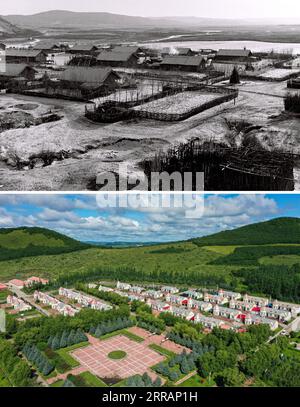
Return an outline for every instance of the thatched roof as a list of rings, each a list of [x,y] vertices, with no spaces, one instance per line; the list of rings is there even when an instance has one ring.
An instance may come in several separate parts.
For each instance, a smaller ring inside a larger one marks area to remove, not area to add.
[[[164,59],[161,65],[165,65],[184,66],[192,66],[196,67],[200,66],[203,62],[205,62],[204,58],[201,56],[171,56],[164,58]]]
[[[126,62],[133,56],[135,56],[135,52],[132,52],[131,48],[126,50],[124,50],[121,52],[113,50],[114,51],[104,51],[99,54],[97,58],[98,61],[104,61],[111,62],[109,61],[116,62]]]
[[[229,49],[220,49],[217,54],[217,57],[243,57],[241,58],[249,57],[252,55],[251,51],[246,49],[235,49],[237,50]]]
[[[96,84],[100,85],[104,83],[110,75],[115,75],[116,79],[120,79],[119,75],[110,68],[90,67],[79,67],[75,66],[67,69],[61,74],[60,79],[64,81],[72,82],[76,82],[81,84],[86,83],[92,84]]]
[[[38,56],[39,54],[43,52],[42,50],[24,49],[7,48],[6,51],[6,56],[17,57],[21,57],[34,58]]]
[[[191,51],[192,52],[191,48],[179,47],[181,48],[177,48],[177,51],[180,56],[188,55]]]
[[[29,69],[37,73],[37,71],[29,65],[25,64],[20,64],[6,63],[5,66],[5,71],[3,72],[0,71],[0,76],[13,77],[18,77],[22,76],[25,70],[28,69]]]
[[[36,50],[48,50],[61,48],[60,47],[58,43],[49,42],[45,41],[41,41],[36,44],[33,49]]]

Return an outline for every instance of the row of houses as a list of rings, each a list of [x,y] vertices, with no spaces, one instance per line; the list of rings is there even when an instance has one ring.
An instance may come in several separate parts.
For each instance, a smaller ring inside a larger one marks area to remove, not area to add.
[[[174,294],[179,293],[179,289],[177,287],[171,286],[163,286],[158,290],[148,290],[148,292],[157,292],[159,291],[164,294]],[[118,290],[131,291],[136,291],[137,287],[138,286],[132,286],[131,284],[118,281],[116,286]],[[147,290],[143,287],[138,287],[138,291],[140,292],[145,291]]]
[[[267,298],[252,296],[245,294],[243,297],[241,293],[221,289],[214,293],[202,292],[195,290],[189,290],[179,294],[177,287],[163,287],[159,290],[146,290],[141,287],[136,288],[126,283],[119,283],[120,292],[123,296],[126,290],[125,296],[131,300],[136,299],[142,301],[146,301],[154,311],[164,312],[166,311],[177,314],[181,314],[188,319],[187,315],[192,316],[193,312],[200,312],[211,313],[216,317],[218,317],[248,325],[252,323],[257,323],[264,319],[272,329],[275,329],[279,322],[287,323],[295,316],[300,313],[300,305],[285,303],[277,301],[272,301]],[[160,295],[149,295],[149,291],[152,294],[160,293]]]
[[[73,290],[60,287],[59,291],[59,295],[75,301],[81,305],[92,309],[102,311],[106,311],[112,309],[112,306],[92,297]]]
[[[7,304],[11,306],[13,306],[14,309],[19,312],[24,312],[32,309],[32,307],[23,300],[15,296],[11,295],[10,294],[7,298]]]
[[[31,287],[37,284],[46,285],[50,282],[48,281],[50,280],[42,278],[33,276],[25,280],[15,279],[10,280],[7,284],[7,287],[15,289],[22,289],[25,287]]]
[[[74,308],[71,306],[60,301],[56,298],[51,296],[50,295],[39,291],[35,291],[34,296],[34,300],[40,302],[45,305],[51,306],[52,309],[56,311],[65,316],[74,317],[79,310]]]

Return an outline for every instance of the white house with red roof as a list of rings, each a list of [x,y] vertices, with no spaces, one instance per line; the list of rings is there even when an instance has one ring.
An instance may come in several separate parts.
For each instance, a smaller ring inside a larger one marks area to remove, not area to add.
[[[35,291],[34,296],[34,300],[42,302],[43,304],[51,306],[52,309],[57,311],[63,315],[73,317],[80,310],[73,308],[73,307],[58,300],[58,299],[51,296],[49,294],[43,293],[39,291]]]
[[[22,280],[17,279],[13,279],[11,280],[7,283],[8,287],[19,289],[23,289],[25,285],[25,282]]]
[[[20,312],[31,310],[32,308],[31,306],[21,299],[15,296],[9,295],[7,298],[7,304],[11,305],[16,310]]]
[[[37,284],[47,285],[49,282],[49,280],[34,276],[29,278],[24,282],[24,286],[29,287],[34,285]]]
[[[152,310],[160,312],[169,312],[171,311],[171,307],[170,304],[166,303],[166,302],[154,300],[152,299],[148,299],[146,304],[150,306]]]
[[[75,301],[85,307],[88,307],[97,310],[109,310],[113,307],[109,305],[104,302],[94,298],[88,295],[83,294],[77,291],[61,287],[59,290],[59,295]]]

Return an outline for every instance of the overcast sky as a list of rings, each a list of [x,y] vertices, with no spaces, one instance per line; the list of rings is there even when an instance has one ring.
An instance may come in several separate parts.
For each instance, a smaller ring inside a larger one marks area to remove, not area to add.
[[[96,200],[95,195],[45,195],[41,194],[27,195],[10,195],[0,194],[0,228],[27,226],[45,227],[65,234],[82,241],[111,242],[121,241],[132,242],[153,242],[176,241],[207,235],[224,230],[231,229],[271,218],[285,216],[300,217],[300,195],[210,195],[205,197],[204,213],[192,219],[185,218],[186,210],[181,208],[174,209],[149,207],[131,208],[105,208]],[[200,194],[197,199],[204,200]]]
[[[146,16],[191,16],[208,17],[231,18],[274,18],[295,17],[300,16],[300,0],[252,0],[248,1],[244,0],[186,0],[182,1],[176,0],[87,0],[50,0],[46,1],[34,0],[11,0],[9,1],[1,1],[0,10],[0,14],[4,15],[11,14],[30,14],[48,10],[61,9],[76,11],[112,12],[120,14]]]

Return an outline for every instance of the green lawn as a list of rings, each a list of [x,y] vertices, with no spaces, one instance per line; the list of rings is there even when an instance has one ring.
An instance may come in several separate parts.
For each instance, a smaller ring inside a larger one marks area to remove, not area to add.
[[[50,385],[50,387],[62,387],[63,383],[64,385],[64,380],[59,380],[55,382]]]
[[[3,371],[0,368],[0,388],[3,387],[11,387],[11,385],[7,378],[6,377]]]
[[[89,387],[107,387],[107,385],[101,380],[98,377],[87,371],[80,374],[79,376],[82,377]]]
[[[11,293],[7,290],[2,290],[4,291],[0,291],[0,302],[2,302],[6,301],[7,296]]]
[[[76,344],[69,347],[57,350],[56,353],[58,353],[61,358],[72,368],[74,368],[80,365],[80,363],[71,356],[70,352],[76,349],[84,347],[89,345],[89,343],[88,342],[84,342],[82,343]]]
[[[160,346],[156,344],[152,344],[148,347],[155,351],[167,357],[167,358],[171,358],[175,356],[176,354],[173,352]]]
[[[196,374],[184,382],[179,385],[179,387],[211,387],[215,386],[215,382],[212,380],[205,379],[201,378],[198,374]]]
[[[122,329],[122,330],[115,331],[111,333],[101,336],[100,340],[105,340],[115,336],[123,335],[136,342],[140,343],[144,341],[144,339],[143,338],[128,331],[126,329]]]
[[[121,350],[117,350],[117,351],[110,352],[108,355],[108,359],[109,358],[113,360],[120,360],[126,358],[127,354],[126,352]]]
[[[296,349],[291,347],[292,348],[287,349],[284,351],[285,355],[290,357],[294,359],[297,359],[298,362],[300,362],[300,351]]]

